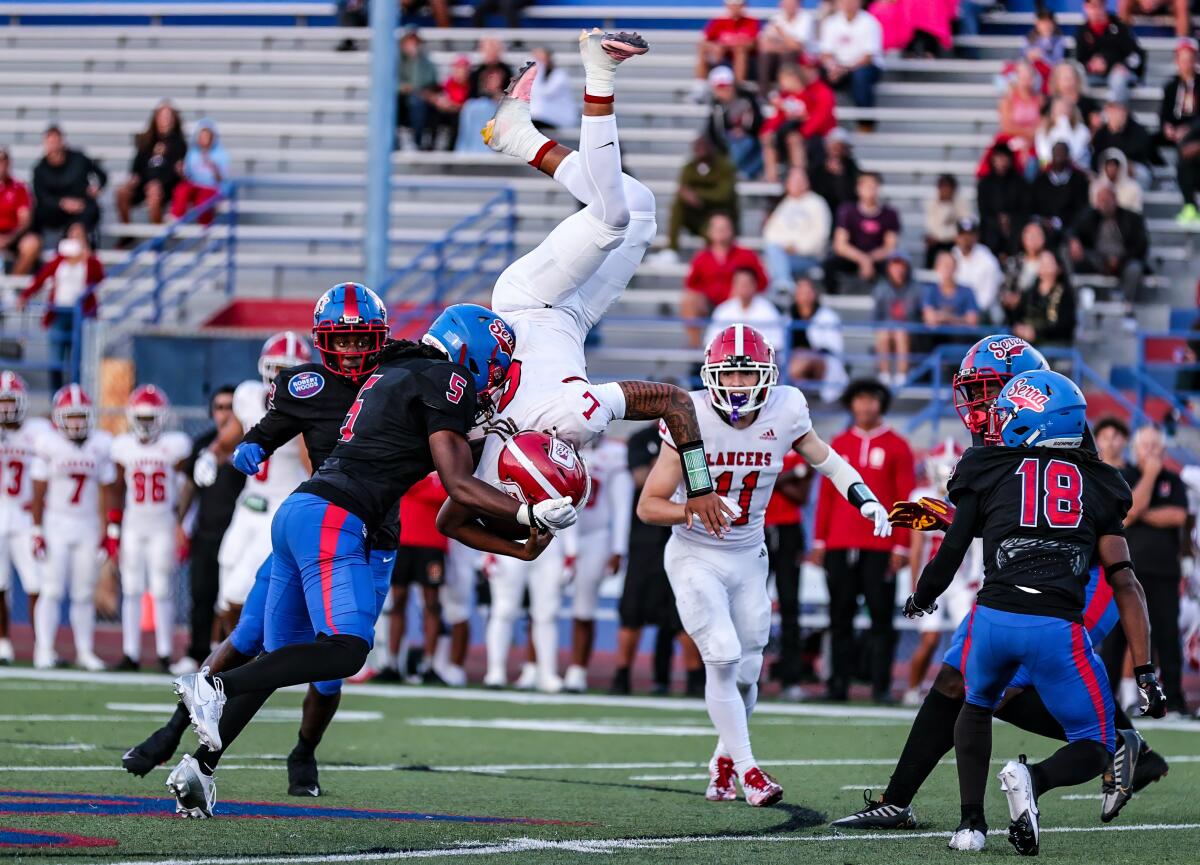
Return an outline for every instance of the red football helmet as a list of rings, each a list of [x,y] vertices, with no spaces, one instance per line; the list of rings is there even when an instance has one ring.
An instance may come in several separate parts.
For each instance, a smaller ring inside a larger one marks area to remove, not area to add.
[[[517,433],[506,442],[498,458],[497,472],[502,489],[526,504],[535,504],[553,498],[568,497],[576,507],[584,506],[590,495],[591,480],[586,465],[576,449],[567,442],[542,432],[523,431]]]
[[[925,459],[925,469],[929,483],[944,495],[953,470],[965,450],[953,439],[947,438],[929,451]]]
[[[148,442],[157,438],[165,425],[170,406],[169,401],[164,392],[153,385],[141,385],[133,391],[127,405],[127,420],[130,428],[141,442]]]
[[[741,415],[757,410],[765,404],[770,388],[777,383],[778,375],[774,349],[758,331],[745,324],[734,324],[719,332],[708,345],[701,371],[701,380],[709,392],[714,408],[729,414],[735,421]],[[755,384],[722,384],[721,373],[742,372],[757,375]]]
[[[53,397],[51,417],[55,427],[69,439],[80,442],[87,439],[94,425],[94,413],[92,401],[84,389],[78,384],[69,384],[59,389]]]
[[[0,424],[20,424],[26,416],[28,397],[27,387],[23,379],[15,372],[8,370],[0,371]]]
[[[265,384],[270,385],[281,370],[311,361],[311,351],[307,342],[293,331],[283,331],[273,335],[264,342],[258,363],[258,370]]]

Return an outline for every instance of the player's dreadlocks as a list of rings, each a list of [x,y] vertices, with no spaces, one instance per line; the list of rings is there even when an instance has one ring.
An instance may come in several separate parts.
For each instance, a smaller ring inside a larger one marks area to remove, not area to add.
[[[424,358],[434,360],[448,360],[444,353],[433,346],[404,339],[390,340],[378,354],[378,362],[381,364],[396,360],[408,358]]]

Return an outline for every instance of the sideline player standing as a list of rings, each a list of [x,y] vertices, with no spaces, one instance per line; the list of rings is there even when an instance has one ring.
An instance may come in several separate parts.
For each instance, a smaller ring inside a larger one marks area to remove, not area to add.
[[[38,437],[50,429],[50,423],[41,418],[27,418],[28,392],[24,381],[16,372],[5,370],[0,372],[0,665],[15,661],[12,644],[8,636],[8,609],[7,596],[11,575],[15,569],[29,601],[30,620],[35,621],[37,602],[41,585],[41,563],[33,558],[31,507],[32,486],[30,470]]]
[[[130,430],[113,440],[112,457],[116,470],[116,499],[124,503],[120,549],[120,568],[122,595],[123,656],[117,670],[138,670],[141,651],[142,598],[148,588],[154,603],[156,650],[160,672],[169,672],[175,616],[174,586],[177,563],[177,539],[182,515],[177,512],[180,469],[191,452],[191,442],[184,433],[164,430],[170,404],[165,394],[153,385],[137,387],[128,400],[127,417]]]
[[[805,396],[794,387],[775,386],[778,375],[774,350],[754,328],[738,323],[720,332],[708,346],[700,373],[706,389],[690,393],[704,437],[708,464],[716,473],[715,490],[737,502],[735,517],[723,540],[693,529],[693,519],[681,505],[683,476],[669,429],[660,429],[665,445],[638,500],[638,516],[648,523],[674,526],[666,551],[666,566],[684,628],[698,645],[706,666],[705,702],[719,739],[709,766],[710,781],[706,797],[713,802],[735,800],[737,778],[749,804],[768,806],[782,799],[783,789],[758,766],[751,749],[748,722],[757,700],[758,682],[770,629],[771,603],[767,592],[768,562],[763,529],[766,506],[788,450],[796,450],[854,506],[882,538],[892,534],[886,511],[855,470],[813,431]]]
[[[1167,704],[1151,663],[1148,622],[1144,596],[1129,562],[1122,521],[1131,503],[1130,489],[1116,470],[1082,447],[1088,403],[1076,385],[1056,372],[1036,371],[1012,378],[989,411],[989,430],[999,446],[971,448],[961,459],[949,484],[949,497],[958,510],[944,540],[905,606],[905,615],[914,618],[936,610],[936,598],[949,586],[976,534],[984,537],[985,579],[969,621],[963,660],[966,700],[955,727],[962,819],[948,846],[958,850],[982,850],[988,833],[983,804],[992,742],[992,715],[1012,677],[1023,667],[1052,715],[1063,725],[1069,743],[1043,762],[1008,761],[998,776],[1010,810],[1009,840],[1021,855],[1038,855],[1040,838],[1038,797],[1052,789],[1083,783],[1104,773],[1115,748],[1112,695],[1084,625],[1082,612],[1092,555],[1095,549],[1112,589],[1129,642],[1145,712],[1159,718]]]
[[[112,437],[105,431],[94,429],[94,414],[91,400],[79,384],[69,384],[54,395],[52,414],[53,427],[38,437],[31,475],[33,486],[31,505],[33,554],[44,561],[42,592],[35,619],[35,667],[46,668],[56,666],[55,642],[60,621],[60,603],[69,590],[70,596],[69,617],[76,649],[76,665],[90,671],[102,671],[106,666],[94,653],[95,608],[94,593],[100,570],[97,548],[110,559],[116,558],[120,524],[111,520],[116,508],[108,507],[110,520],[102,530],[100,516],[103,496],[114,501],[112,487],[116,474],[111,458]]]

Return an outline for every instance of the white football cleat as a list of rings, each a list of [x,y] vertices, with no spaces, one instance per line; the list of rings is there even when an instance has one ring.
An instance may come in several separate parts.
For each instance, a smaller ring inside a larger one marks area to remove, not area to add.
[[[1134,730],[1117,730],[1117,747],[1111,764],[1102,777],[1102,800],[1101,819],[1104,824],[1113,821],[1132,797],[1133,780],[1140,754],[1144,744],[1142,737]]]
[[[187,818],[198,819],[212,818],[215,802],[215,777],[204,774],[194,756],[186,755],[167,777],[166,786],[176,798],[176,813]]]
[[[174,681],[174,690],[189,713],[194,728],[201,743],[213,751],[222,751],[222,743],[219,731],[219,722],[226,699],[220,678],[213,678],[210,682],[209,667],[205,666],[196,673],[184,675]]]
[[[1006,795],[1010,812],[1009,841],[1020,855],[1033,856],[1038,855],[1040,839],[1039,812],[1036,802],[1031,776],[1023,754],[1018,761],[1009,761],[997,776]]]
[[[35,669],[55,669],[59,664],[59,660],[57,656],[53,651],[45,652],[35,650],[33,662]]]
[[[0,664],[11,664],[15,659],[14,650],[11,642],[7,637],[0,640]]]
[[[948,849],[966,852],[973,852],[983,850],[986,843],[986,833],[967,824],[957,829],[948,842]]]
[[[537,64],[531,60],[517,72],[509,83],[492,119],[480,130],[483,140],[493,151],[526,161],[533,159],[545,138],[532,123],[530,101],[534,82],[537,76]]]
[[[705,796],[706,800],[713,802],[734,801],[737,797],[736,783],[737,777],[733,761],[729,756],[714,756],[709,762],[709,782]]]
[[[587,689],[587,673],[586,669],[578,665],[571,665],[567,668],[563,681],[563,690],[572,693],[585,693]]]
[[[517,690],[532,691],[537,687],[538,681],[537,667],[534,663],[526,662],[522,667],[521,671],[514,685]]]
[[[77,653],[75,665],[89,672],[99,672],[107,670],[107,665],[93,652]]]
[[[769,775],[756,766],[747,771],[741,780],[743,793],[748,804],[757,807],[764,807],[772,805],[781,800],[783,795],[782,787]]]
[[[549,674],[543,675],[539,674],[536,678],[536,690],[541,693],[552,694],[562,693],[563,688],[563,681],[561,677],[553,674]]]
[[[467,677],[466,672],[463,667],[450,663],[440,664],[435,660],[433,668],[437,674],[448,687],[461,688],[467,686]]]

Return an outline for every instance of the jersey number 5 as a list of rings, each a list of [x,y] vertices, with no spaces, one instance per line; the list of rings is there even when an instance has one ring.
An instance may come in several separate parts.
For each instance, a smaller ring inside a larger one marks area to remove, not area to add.
[[[446,393],[446,398],[450,403],[455,405],[459,404],[464,394],[467,383],[466,379],[457,373],[452,373],[448,383],[448,389]]]
[[[354,426],[361,410],[366,392],[374,386],[382,376],[377,374],[369,377],[362,386],[355,401],[350,408],[340,429],[340,442],[350,442],[354,436]]]
[[[1025,458],[1015,472],[1022,478],[1020,523],[1022,527],[1035,528],[1039,527],[1039,511],[1049,528],[1072,529],[1081,525],[1083,481],[1079,468],[1072,463],[1059,460],[1050,460],[1042,470],[1036,458]],[[1039,497],[1039,486],[1044,487],[1044,493]]]

